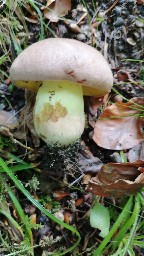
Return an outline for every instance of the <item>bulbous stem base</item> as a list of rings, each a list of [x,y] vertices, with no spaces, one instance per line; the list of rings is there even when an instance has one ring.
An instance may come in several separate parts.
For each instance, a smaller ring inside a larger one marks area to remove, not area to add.
[[[34,123],[35,129],[39,137],[46,142],[49,146],[67,146],[73,143],[80,138],[81,134],[83,133],[85,121],[84,112],[84,107],[82,86],[69,81],[44,81],[37,94],[36,101],[34,109]]]

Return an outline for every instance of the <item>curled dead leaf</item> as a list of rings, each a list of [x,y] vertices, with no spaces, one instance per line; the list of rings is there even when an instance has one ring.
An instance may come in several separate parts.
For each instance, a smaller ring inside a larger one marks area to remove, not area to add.
[[[26,20],[31,23],[35,24],[38,23],[38,18],[34,16],[30,16],[32,17],[27,18],[29,17],[25,17],[25,21]]]
[[[69,194],[63,191],[56,191],[53,193],[53,197],[58,200],[58,201],[63,199],[63,198],[71,196]]]
[[[133,147],[144,140],[143,130],[142,128],[144,124],[144,119],[142,118],[144,109],[144,98],[134,98],[127,103],[120,102],[113,104],[105,109],[103,113],[97,121],[94,128],[94,132],[93,139],[99,146],[107,149],[118,150],[129,149]]]
[[[121,81],[126,82],[130,80],[131,78],[130,74],[125,70],[119,70],[117,73],[117,77],[118,81]]]
[[[137,0],[137,4],[140,5],[144,4],[143,3],[143,0]]]
[[[77,207],[83,204],[84,202],[84,198],[82,197],[80,198],[78,198],[75,202],[75,206]]]
[[[103,105],[106,106],[108,99],[108,94],[103,97],[99,97],[99,98],[93,96],[89,97],[85,97],[85,103],[88,114],[89,124],[93,127],[94,127],[98,111],[98,108]]]
[[[79,155],[79,159],[78,164],[81,170],[86,174],[95,174],[99,172],[103,164],[99,158],[94,156],[93,156],[91,152],[87,150],[80,150]]]
[[[140,160],[144,161],[144,141],[140,143],[134,147],[129,150],[128,154],[128,158],[129,162],[134,162],[138,160]]]
[[[61,17],[65,16],[68,12],[70,9],[71,11],[71,0],[48,0],[46,6],[45,8],[44,6],[44,17],[48,19],[52,22],[58,22]]]
[[[15,113],[11,112],[6,112],[8,111],[1,110],[0,113],[0,126],[4,126],[10,129],[14,129],[18,127],[19,123],[18,122],[17,116],[16,118]]]
[[[34,125],[33,122],[33,109],[34,107],[36,94],[35,93],[30,91],[26,91],[25,94],[25,107],[22,109],[20,117],[20,130],[21,132],[16,134],[17,139],[26,139],[26,129],[28,128],[30,130],[33,142],[33,145],[34,143],[35,147],[39,147],[40,143],[40,141],[35,131]],[[20,137],[21,134],[23,134],[23,138]],[[25,134],[25,138],[24,138],[24,134]]]
[[[65,223],[70,224],[71,223],[73,218],[73,214],[69,211],[65,211],[64,214],[64,222],[67,222]]]
[[[86,190],[94,194],[102,196],[109,196],[118,197],[127,196],[135,193],[141,189],[144,185],[144,173],[142,172],[144,165],[144,161],[137,161],[133,163],[109,163],[103,166],[97,176],[91,179]]]

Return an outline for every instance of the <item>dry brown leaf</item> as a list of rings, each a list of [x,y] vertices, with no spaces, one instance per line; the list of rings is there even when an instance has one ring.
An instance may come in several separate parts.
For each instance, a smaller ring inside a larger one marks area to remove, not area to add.
[[[65,16],[68,12],[70,9],[71,11],[71,0],[50,0],[49,2],[48,0],[46,7],[44,9],[44,17],[48,19],[52,22],[58,22],[61,17]]]
[[[25,17],[25,18],[28,22],[36,24],[37,22],[38,24],[38,18],[34,16],[30,16],[32,17],[27,18],[29,17]]]
[[[103,166],[97,176],[91,179],[87,188],[87,191],[91,192],[94,194],[102,196],[109,196],[118,197],[127,196],[135,193],[141,189],[144,185],[144,172],[143,174],[144,161],[137,161],[133,163],[109,163]]]
[[[92,174],[87,174],[83,176],[82,180],[82,184],[87,185],[88,185],[91,178],[92,178]]]
[[[88,114],[88,116],[89,124],[94,128],[97,115],[98,111],[98,108],[103,105],[106,106],[106,105],[108,101],[108,94],[103,97],[95,98],[97,97],[85,97],[85,103]]]
[[[103,165],[103,164],[99,158],[94,156],[93,156],[91,152],[85,149],[86,150],[80,150],[79,155],[79,159],[78,164],[81,170],[86,174],[91,173],[89,174],[94,174],[98,173]]]
[[[137,4],[140,5],[144,4],[143,3],[143,0],[137,0]]]
[[[16,117],[14,113],[5,111],[3,110],[1,110],[0,113],[0,126],[4,126],[10,129],[14,129],[18,127],[19,123],[18,124],[18,119]]]
[[[138,160],[140,160],[144,161],[144,141],[140,143],[134,147],[129,150],[128,154],[128,158],[129,162],[134,162]]]
[[[53,197],[58,200],[58,201],[64,199],[62,198],[68,197],[71,195],[63,191],[56,191],[53,193]]]
[[[24,125],[25,128],[25,126],[30,130],[33,142],[33,145],[34,143],[35,147],[39,147],[40,143],[40,141],[37,135],[34,127],[33,118],[33,109],[34,107],[36,94],[35,93],[30,91],[26,91],[25,93],[25,97],[26,103],[24,108],[21,113],[21,119],[22,119],[24,123],[20,125]]]
[[[25,18],[28,22],[33,23],[38,23],[38,19],[39,21],[38,16],[38,15],[35,11],[29,4],[25,3],[26,8],[30,15],[31,16],[26,17],[25,15]],[[21,21],[20,13],[18,13],[19,12],[17,9],[17,11],[18,16],[20,19]]]
[[[95,125],[93,139],[99,146],[107,149],[118,150],[129,149],[133,147],[139,143],[144,140],[142,129],[142,127],[144,123],[144,119],[138,115],[143,114],[142,109],[144,112],[144,98],[133,98],[132,100],[127,103],[123,103],[121,102],[113,104],[105,109],[103,113],[98,120]]]
[[[118,81],[121,81],[126,82],[130,80],[131,78],[130,74],[126,71],[124,70],[119,70],[117,73],[117,77]]]

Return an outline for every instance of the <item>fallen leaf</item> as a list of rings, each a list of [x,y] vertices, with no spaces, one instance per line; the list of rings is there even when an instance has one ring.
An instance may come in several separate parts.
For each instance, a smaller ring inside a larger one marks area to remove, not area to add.
[[[86,97],[85,98],[85,105],[86,111],[88,114],[88,120],[90,125],[94,128],[96,119],[98,114],[98,108],[102,106],[105,107],[108,101],[108,94],[103,97],[98,97],[98,98],[93,96],[89,97],[90,96]]]
[[[28,22],[33,23],[38,23],[38,19],[39,21],[38,16],[38,15],[35,11],[29,4],[25,3],[25,6],[30,15],[29,17],[24,16],[26,17],[24,17]],[[21,14],[20,15],[18,8],[17,11],[18,16],[22,22],[23,23],[24,23],[22,19]]]
[[[129,44],[133,46],[137,45],[136,44],[136,41],[133,40],[133,38],[127,38],[126,40],[128,43]]]
[[[137,0],[137,4],[139,5],[143,4],[143,0]]]
[[[50,0],[49,2],[48,0],[46,7],[44,9],[44,17],[48,19],[52,22],[58,22],[61,17],[65,16],[68,12],[70,9],[71,11],[71,0]]]
[[[37,135],[34,127],[33,118],[33,109],[34,107],[36,94],[34,92],[28,91],[26,89],[25,96],[25,107],[22,109],[20,117],[20,129],[21,133],[25,133],[27,127],[30,130],[33,142],[33,144],[36,146],[34,147],[39,147],[40,143],[40,141]],[[17,138],[22,139],[19,136],[19,134],[16,134]]]
[[[16,117],[14,112],[8,112],[4,110],[1,110],[0,113],[0,126],[4,126],[10,129],[14,129],[18,127],[19,123],[18,125],[18,119]]]
[[[64,221],[64,215],[63,210],[60,210],[54,213],[54,215],[55,217],[62,221]]]
[[[97,201],[92,209],[91,208],[90,215],[90,223],[91,227],[100,229],[101,231],[99,235],[104,238],[108,234],[110,226],[110,217],[108,209],[106,208],[98,202]]]
[[[134,147],[129,150],[128,154],[128,158],[129,162],[134,162],[138,160],[143,160],[144,162],[144,141],[140,143]]]
[[[37,219],[37,215],[36,214],[32,214],[30,217],[30,223],[32,224],[36,224]]]
[[[119,70],[117,73],[117,77],[118,81],[122,81],[125,82],[129,81],[131,77],[130,76],[130,75],[127,71],[123,70]]]
[[[73,216],[71,212],[69,211],[65,211],[64,214],[64,222],[67,222],[65,223],[70,224],[72,222]]]
[[[133,147],[144,140],[144,136],[142,128],[144,124],[143,112],[144,110],[143,105],[144,107],[144,98],[134,98],[127,103],[120,102],[113,104],[105,109],[101,116],[100,117],[97,121],[94,128],[93,140],[101,147],[108,149],[115,150],[120,150],[129,149]]]
[[[58,201],[63,199],[63,198],[71,196],[69,194],[63,191],[56,191],[53,193],[53,197],[58,200]]]
[[[25,18],[26,20],[31,23],[38,23],[38,21],[37,17],[33,16],[29,17],[30,18],[26,17]]]
[[[78,198],[75,202],[75,206],[77,207],[83,204],[84,202],[84,198],[82,197],[80,198]]]
[[[98,98],[93,96],[89,97],[86,97],[86,102],[88,103],[86,103],[88,106],[88,112],[92,115],[96,115],[99,107],[103,104],[103,105],[107,105],[106,104],[108,100],[108,94],[103,97],[98,97]]]
[[[135,193],[141,189],[144,185],[144,172],[143,174],[144,161],[137,161],[133,163],[109,163],[103,166],[97,176],[91,179],[86,190],[94,194],[102,196],[109,196],[118,197],[127,196]]]
[[[86,174],[95,174],[99,172],[103,164],[99,158],[94,156],[93,156],[91,152],[85,149],[86,150],[82,150],[82,148],[79,153],[79,159],[78,164],[81,170]]]
[[[89,181],[92,177],[92,174],[85,174],[82,179],[82,184],[87,185],[88,185]]]

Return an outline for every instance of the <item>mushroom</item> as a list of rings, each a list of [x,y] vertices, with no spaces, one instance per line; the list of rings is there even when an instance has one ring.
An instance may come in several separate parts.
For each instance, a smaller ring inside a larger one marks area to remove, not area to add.
[[[34,124],[36,132],[41,139],[51,146],[67,146],[72,144],[79,139],[84,129],[85,120],[84,111],[84,104],[83,95],[94,96],[100,97],[105,95],[110,92],[113,82],[113,78],[112,73],[108,64],[100,52],[99,52],[94,48],[76,40],[63,38],[50,38],[34,43],[22,52],[20,54],[13,63],[10,70],[10,77],[16,86],[28,89],[37,92],[36,102],[34,108]]]

